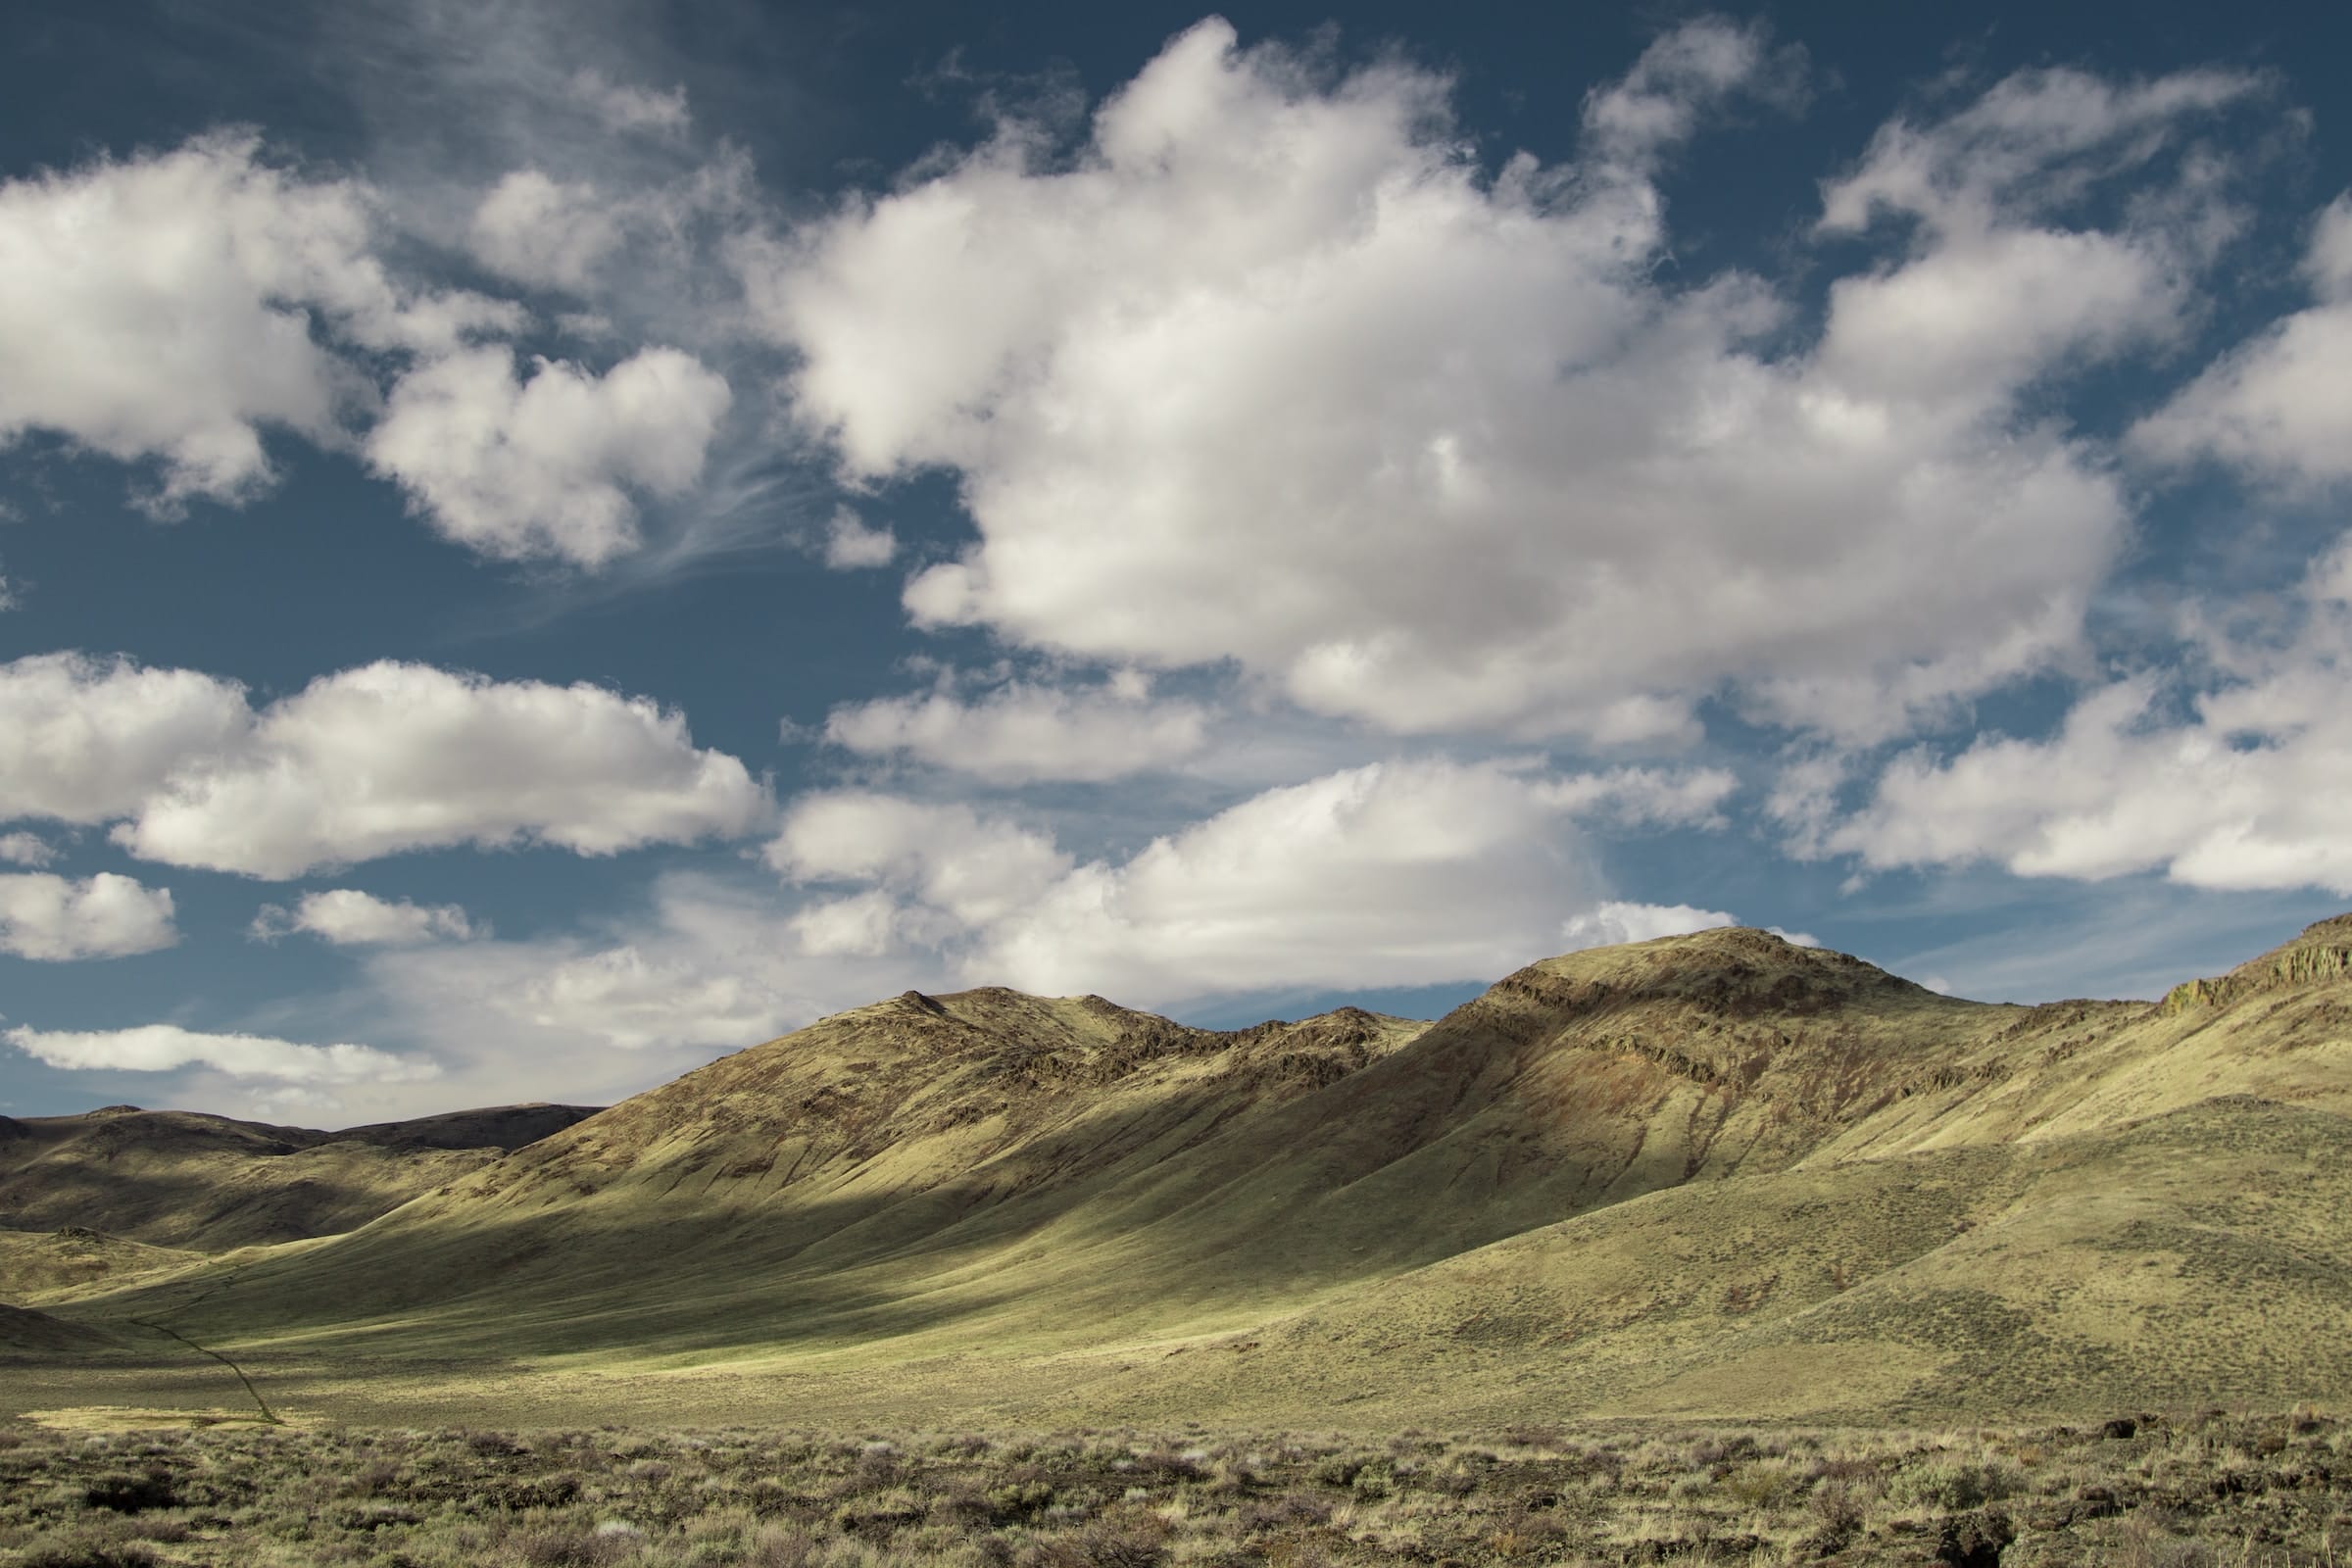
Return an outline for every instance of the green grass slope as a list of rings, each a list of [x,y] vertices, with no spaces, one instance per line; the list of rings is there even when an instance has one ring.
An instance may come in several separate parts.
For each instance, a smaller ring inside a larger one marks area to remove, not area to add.
[[[184,1249],[162,1248],[79,1227],[71,1227],[51,1232],[0,1231],[0,1283],[8,1299],[26,1305],[116,1289],[135,1278],[173,1272],[203,1263],[208,1254]]]
[[[1362,1402],[1362,1417],[1397,1425],[1434,1406],[1459,1421],[1527,1421],[1560,1410],[1604,1415],[1873,1421],[2178,1407],[2227,1398],[2277,1405],[2352,1396],[2352,1367],[2327,1352],[2352,1299],[2352,1123],[2331,1114],[2232,1097],[2102,1133],[1795,1168],[1721,1186],[1686,1186],[1605,1208],[1356,1290],[1249,1335],[1132,1370],[1117,1398],[1140,1415],[1237,1409],[1300,1420],[1319,1408]]]

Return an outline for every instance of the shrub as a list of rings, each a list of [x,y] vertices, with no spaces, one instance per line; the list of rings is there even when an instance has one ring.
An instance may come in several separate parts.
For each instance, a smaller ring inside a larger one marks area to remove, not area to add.
[[[1340,1488],[1350,1487],[1366,1464],[1365,1458],[1335,1452],[1318,1460],[1309,1473],[1309,1478],[1319,1484]]]
[[[1182,1452],[1165,1449],[1159,1449],[1142,1455],[1134,1461],[1136,1468],[1147,1475],[1154,1475],[1169,1482],[1198,1480],[1205,1474],[1197,1450]]]
[[[83,1490],[86,1506],[123,1514],[137,1513],[147,1509],[178,1506],[182,1500],[169,1471],[158,1466],[142,1474],[115,1473],[96,1477]]]
[[[1100,1523],[1076,1534],[1034,1543],[1014,1559],[1020,1568],[1157,1568],[1169,1558],[1162,1532],[1142,1524],[1111,1525]]]
[[[635,1544],[631,1538],[602,1535],[598,1531],[569,1524],[561,1524],[523,1530],[510,1538],[509,1545],[516,1561],[530,1568],[600,1568],[632,1553]]]
[[[1721,1483],[1723,1494],[1746,1507],[1760,1510],[1775,1507],[1791,1490],[1793,1478],[1785,1467],[1776,1462],[1746,1464],[1726,1476]]]
[[[1898,1506],[1952,1512],[1970,1509],[2010,1494],[2014,1488],[2009,1473],[1991,1465],[1970,1464],[1944,1455],[1909,1465],[1892,1477],[1886,1489],[1887,1498]]]
[[[1807,1500],[1808,1507],[1816,1522],[1820,1535],[1832,1542],[1841,1542],[1859,1531],[1865,1520],[1865,1499],[1854,1487],[1843,1481],[1831,1481],[1818,1488]]]
[[[116,1540],[96,1532],[76,1531],[38,1540],[16,1559],[21,1568],[153,1568],[160,1561],[152,1547],[141,1542]]]
[[[1297,1527],[1318,1527],[1328,1522],[1333,1510],[1330,1504],[1312,1496],[1298,1494],[1284,1494],[1264,1503],[1250,1505],[1239,1514],[1239,1524],[1246,1534],[1256,1535]]]
[[[982,1497],[990,1516],[998,1522],[1012,1522],[1029,1519],[1054,1504],[1056,1490],[1049,1483],[1040,1481],[1012,1482],[987,1491]]]

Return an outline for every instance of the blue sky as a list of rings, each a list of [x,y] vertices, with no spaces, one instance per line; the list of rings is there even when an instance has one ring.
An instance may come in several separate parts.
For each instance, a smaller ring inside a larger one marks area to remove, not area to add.
[[[1218,1025],[1357,1002],[1428,1016],[1538,956],[1734,920],[1804,935],[1966,996],[2142,995],[2228,964],[2352,902],[2352,113],[2339,85],[2352,21],[2323,7],[1764,8],[1027,7],[994,22],[945,5],[33,3],[0,29],[0,1110],[41,1115],[128,1100],[326,1125],[525,1098],[603,1102],[825,1013],[910,987],[1087,992]]]

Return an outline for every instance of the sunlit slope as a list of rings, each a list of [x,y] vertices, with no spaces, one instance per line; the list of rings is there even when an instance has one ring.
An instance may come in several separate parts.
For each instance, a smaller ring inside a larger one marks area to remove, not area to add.
[[[2275,1404],[2352,1397],[2352,1364],[2329,1352],[2352,1302],[2352,1123],[2331,1114],[2251,1099],[2225,1099],[2105,1132],[1823,1165],[1652,1194],[1365,1286],[1245,1335],[1207,1341],[1102,1379],[1089,1396],[1136,1419],[1225,1410],[1295,1422],[1339,1406],[1372,1422],[1405,1422],[1434,1407],[1458,1420],[1529,1420],[1548,1410],[1623,1415],[1859,1419],[2133,1410],[2239,1398]]]
[[[185,1249],[161,1248],[76,1226],[49,1232],[0,1230],[0,1299],[22,1305],[39,1305],[47,1301],[102,1292],[141,1276],[175,1272],[203,1263],[208,1254]]]
[[[2316,922],[2293,940],[2215,979],[2185,981],[2156,1004],[2068,1002],[2019,1011],[1997,1034],[1977,1042],[1956,1041],[1941,1071],[1912,1086],[1909,1099],[1821,1149],[1817,1158],[1841,1159],[1907,1149],[2052,1138],[2108,1127],[2230,1095],[2253,1096],[2352,1116],[2352,914]]]
[[[2132,1388],[2285,1388],[2308,1336],[2349,1304],[2342,1268],[2348,920],[2334,920],[2227,976],[2149,1004],[1981,1004],[1938,996],[1849,957],[1737,929],[1578,954],[1531,965],[1431,1026],[1352,1011],[1220,1035],[1087,999],[1035,999],[997,989],[875,1004],[732,1056],[457,1179],[352,1235],[76,1306],[88,1318],[150,1312],[259,1355],[364,1351],[387,1358],[499,1358],[578,1371],[727,1364],[778,1377],[873,1379],[918,1358],[979,1358],[1011,1411],[1286,1411],[1340,1397],[1507,1410],[1528,1399],[1631,1410],[1967,1408],[2106,1399]]]

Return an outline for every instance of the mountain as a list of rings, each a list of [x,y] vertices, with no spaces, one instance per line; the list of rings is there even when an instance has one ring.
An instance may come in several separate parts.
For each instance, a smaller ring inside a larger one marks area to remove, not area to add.
[[[1404,1424],[1604,1413],[1870,1419],[2084,1413],[2153,1401],[2330,1399],[2352,1392],[2352,1371],[2320,1356],[2352,1293],[2352,915],[2156,1003],[1979,1004],[1937,995],[1852,957],[1736,928],[1575,954],[1530,965],[1430,1025],[1354,1010],[1218,1033],[1084,998],[906,994],[755,1047],[450,1177],[345,1236],[258,1252],[49,1308],[88,1327],[162,1320],[336,1411],[530,1409],[561,1420],[629,1409],[867,1421],[1188,1419]]]

